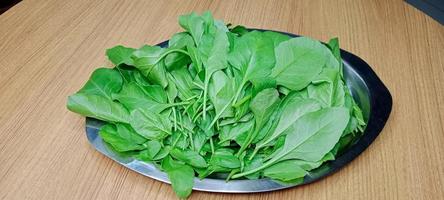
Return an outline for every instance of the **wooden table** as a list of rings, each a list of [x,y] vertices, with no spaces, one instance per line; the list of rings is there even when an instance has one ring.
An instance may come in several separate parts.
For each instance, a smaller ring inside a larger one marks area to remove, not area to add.
[[[145,43],[154,44],[169,38],[173,33],[181,30],[177,23],[177,16],[192,11],[211,10],[217,18],[236,24],[285,31],[310,36],[324,41],[337,35],[340,39],[342,47],[360,56],[369,63],[391,91],[394,102],[392,114],[384,130],[374,143],[359,157],[339,172],[321,181],[305,186],[280,191],[258,194],[224,194],[193,192],[191,199],[438,199],[444,198],[444,27],[414,8],[400,0],[298,1],[211,1],[75,0],[25,0],[0,16],[0,199],[176,199],[170,186],[127,170],[94,150],[85,137],[84,118],[67,110],[65,106],[68,95],[73,93],[83,85],[92,71],[100,65],[111,66],[104,55],[105,49],[120,44],[137,47]]]

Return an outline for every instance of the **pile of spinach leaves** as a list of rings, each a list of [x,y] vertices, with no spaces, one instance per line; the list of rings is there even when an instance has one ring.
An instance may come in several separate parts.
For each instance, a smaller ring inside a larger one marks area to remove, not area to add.
[[[100,68],[94,71],[86,84],[76,93],[68,97],[67,107],[71,111],[107,122],[99,131],[101,138],[117,152],[124,152],[140,160],[152,163],[168,174],[174,190],[179,197],[184,198],[191,194],[195,176],[204,178],[216,173],[225,173],[227,180],[240,178],[257,179],[265,177],[282,182],[300,182],[309,171],[318,167],[324,162],[332,159],[361,135],[365,125],[361,110],[353,99],[342,77],[342,65],[338,40],[333,38],[327,44],[305,37],[294,38],[272,31],[250,31],[241,26],[227,27],[222,21],[214,20],[210,12],[200,15],[193,13],[179,17],[179,24],[185,31],[173,35],[166,48],[145,45],[137,49],[119,46],[109,49],[105,52],[115,68]]]

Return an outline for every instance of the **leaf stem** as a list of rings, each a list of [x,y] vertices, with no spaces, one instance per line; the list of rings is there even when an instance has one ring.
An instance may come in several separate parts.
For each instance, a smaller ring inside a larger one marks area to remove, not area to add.
[[[211,136],[210,138],[210,145],[213,156],[215,151],[214,147],[213,140]]]
[[[240,178],[240,177],[255,173],[270,166],[270,165],[275,164],[273,163],[279,159],[279,158],[276,159],[274,158],[270,160],[259,167],[248,171],[233,175],[232,177],[233,179]]]
[[[168,50],[161,55],[154,63],[153,65],[157,64],[161,60],[169,54],[172,53],[176,52],[178,53],[182,53],[188,56],[190,56],[189,53],[184,50],[180,49],[171,49],[169,50]]]
[[[174,126],[174,130],[177,131],[177,125],[176,112],[175,107],[172,107],[173,115]]]
[[[179,135],[173,143],[171,147],[171,149],[175,149],[174,148],[182,135],[180,133]]]
[[[217,113],[213,120],[210,124],[209,127],[211,127],[216,123],[219,118],[228,107],[229,105],[230,107],[231,101],[232,101],[234,97],[222,108],[221,112]]]
[[[176,103],[170,103],[166,104],[169,106],[167,107],[172,107],[177,106],[190,104],[190,102],[178,102]]]
[[[252,160],[253,158],[257,153],[260,149],[261,148],[263,147],[259,147],[259,149],[257,145],[253,152],[249,158],[249,160]]]
[[[206,104],[207,94],[207,90],[209,82],[209,78],[205,77],[204,89],[203,98],[203,114],[202,116],[204,121],[206,118]]]
[[[241,92],[243,88],[243,87],[246,83],[247,82],[243,80],[241,84],[236,92],[236,93],[233,99],[232,106],[236,105],[237,99],[238,99]]]
[[[238,101],[234,106],[233,104],[233,107],[238,108],[243,104],[249,100],[252,96],[250,95],[248,95],[246,96],[240,100],[239,99],[239,103]]]
[[[196,149],[195,148],[194,141],[192,136],[192,132],[188,131],[187,130],[189,138],[190,139],[191,147],[195,152]]]

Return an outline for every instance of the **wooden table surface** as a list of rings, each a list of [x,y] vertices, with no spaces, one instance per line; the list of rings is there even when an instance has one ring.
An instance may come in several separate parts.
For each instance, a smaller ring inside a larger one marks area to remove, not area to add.
[[[444,198],[444,27],[432,19],[401,0],[279,1],[252,0],[248,1],[212,1],[74,0],[25,0],[0,16],[0,199],[176,199],[170,186],[127,170],[94,150],[85,137],[85,119],[67,110],[65,106],[68,95],[73,93],[83,85],[93,70],[100,66],[111,66],[104,55],[106,49],[117,44],[122,44],[134,47],[161,42],[180,30],[176,20],[179,15],[193,11],[211,10],[215,17],[234,24],[285,31],[313,37],[324,41],[331,37],[339,36],[341,47],[358,55],[369,63],[391,91],[393,98],[393,111],[387,124],[378,138],[362,155],[337,173],[321,181],[305,186],[273,192],[258,194],[220,194],[194,191],[189,199],[440,199]]]

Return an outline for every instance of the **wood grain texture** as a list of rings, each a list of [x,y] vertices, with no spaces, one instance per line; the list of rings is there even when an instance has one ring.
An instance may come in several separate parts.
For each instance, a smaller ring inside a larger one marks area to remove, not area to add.
[[[68,111],[65,107],[67,96],[80,88],[94,69],[100,66],[111,66],[104,55],[105,49],[120,44],[136,47],[161,42],[180,30],[177,21],[178,15],[194,11],[212,10],[216,18],[250,27],[280,30],[313,37],[324,41],[331,37],[339,36],[341,47],[360,56],[369,63],[391,91],[394,102],[392,114],[383,132],[366,151],[349,165],[335,174],[313,184],[280,191],[258,194],[224,194],[193,192],[190,199],[424,199],[443,199],[444,192],[444,27],[429,17],[400,0],[343,0],[271,1],[261,0],[239,1],[196,1],[96,0],[25,0],[0,16],[0,199],[176,199],[170,186],[127,170],[94,150],[89,144],[84,133],[84,118]]]

